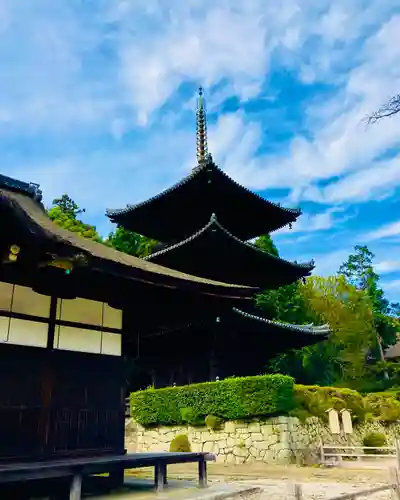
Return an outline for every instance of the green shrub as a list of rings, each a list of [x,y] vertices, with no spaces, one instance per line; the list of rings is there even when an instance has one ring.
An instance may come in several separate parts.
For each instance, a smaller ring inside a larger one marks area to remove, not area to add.
[[[204,423],[202,417],[198,415],[198,414],[194,408],[181,408],[180,411],[182,422],[193,426],[199,425],[203,425]]]
[[[191,409],[191,418],[204,420],[207,415],[213,415],[223,420],[234,420],[260,416],[266,416],[287,414],[293,405],[293,398],[294,382],[292,378],[284,375],[265,375],[261,376],[231,378],[216,382],[209,382],[184,386],[159,389],[150,388],[131,394],[131,409],[132,417],[140,424],[146,426],[161,424],[170,425],[185,423],[182,417],[182,409]]]
[[[392,392],[388,391],[389,392],[376,393],[368,394],[365,398],[366,405],[373,418],[385,424],[393,423],[400,420],[400,402]]]
[[[363,446],[368,447],[385,447],[387,444],[387,440],[385,434],[378,432],[370,432],[363,437]],[[366,449],[363,451],[367,454],[381,454],[382,450]]]
[[[351,411],[353,422],[361,422],[365,420],[366,413],[368,411],[363,398],[357,391],[345,388],[328,387],[295,385],[294,392],[294,399],[293,408],[290,413],[292,416],[296,416],[303,421],[308,417],[314,416],[326,420],[328,416],[326,412],[329,408],[333,408],[339,411],[345,408]]]
[[[222,419],[213,415],[208,415],[205,419],[205,425],[210,429],[215,430],[219,430],[221,427],[223,421],[222,420]]]
[[[182,435],[178,435],[171,441],[169,451],[172,452],[187,452],[187,453],[191,452],[191,446],[187,435],[185,434],[180,434]]]

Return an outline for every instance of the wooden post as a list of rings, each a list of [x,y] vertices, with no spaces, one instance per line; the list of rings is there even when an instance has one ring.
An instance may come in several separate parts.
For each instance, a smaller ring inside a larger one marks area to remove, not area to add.
[[[124,483],[124,469],[122,468],[117,468],[109,473],[109,477],[111,488],[115,488],[116,489],[122,487]]]
[[[71,482],[70,487],[70,489],[69,500],[81,500],[82,477],[81,475],[74,475]]]
[[[320,456],[321,464],[324,465],[325,463],[325,457],[323,443],[321,438],[320,440]]]
[[[165,462],[163,465],[162,463],[163,470],[164,468],[163,473],[163,479],[164,485],[167,485],[168,484],[167,471],[167,465]]]
[[[397,468],[391,468],[390,471],[390,480],[392,488],[392,490],[394,493],[394,497],[398,500],[400,500],[400,490],[399,473]]]
[[[294,487],[294,495],[296,500],[302,500],[302,488],[301,484],[295,484]]]
[[[201,459],[198,464],[199,478],[199,485],[202,489],[207,487],[207,462],[203,459]]]
[[[157,463],[155,466],[155,487],[157,492],[159,492],[163,490],[166,483],[166,465],[161,463]]]
[[[396,451],[397,465],[397,469],[400,470],[400,443],[398,438],[396,438],[395,443]]]

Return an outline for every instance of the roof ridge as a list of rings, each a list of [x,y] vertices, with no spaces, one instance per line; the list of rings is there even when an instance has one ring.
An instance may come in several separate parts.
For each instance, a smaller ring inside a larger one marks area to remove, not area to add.
[[[331,330],[328,324],[314,326],[312,323],[308,325],[301,325],[286,323],[279,321],[271,320],[263,317],[248,313],[233,306],[232,311],[244,317],[269,324],[300,332],[304,333],[308,333],[314,335],[325,335],[331,333]]]
[[[269,256],[277,261],[304,269],[308,269],[312,270],[314,267],[314,262],[313,260],[307,263],[300,263],[289,261],[264,250],[248,242],[242,240],[235,236],[220,223],[215,213],[213,213],[208,223],[190,236],[176,243],[166,247],[143,258],[146,260],[151,260],[151,258],[165,254],[174,249],[186,245],[208,230],[212,225],[216,225],[219,229],[231,238],[242,245],[246,246],[258,252]]]
[[[19,192],[24,194],[32,198],[37,202],[41,202],[42,198],[42,192],[40,189],[40,185],[36,183],[22,181],[0,174],[0,188],[9,189],[13,191]]]
[[[116,215],[120,215],[129,212],[130,210],[137,209],[150,203],[164,196],[186,184],[201,172],[210,167],[215,169],[232,183],[270,206],[291,214],[297,217],[301,216],[301,209],[294,209],[282,207],[278,204],[266,199],[242,185],[240,184],[223,171],[209,156],[207,162],[200,164],[193,168],[189,174],[179,181],[163,191],[143,201],[136,204],[128,204],[124,209],[106,209],[106,215],[111,218]],[[279,227],[275,229],[279,229],[284,226]]]

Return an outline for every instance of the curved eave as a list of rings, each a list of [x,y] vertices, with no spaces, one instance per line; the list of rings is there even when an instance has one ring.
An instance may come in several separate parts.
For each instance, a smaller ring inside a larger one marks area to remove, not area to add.
[[[262,317],[251,314],[237,308],[232,308],[232,311],[236,314],[244,318],[273,326],[281,329],[319,337],[323,340],[327,338],[331,331],[328,324],[319,326],[309,325],[297,325],[280,322],[272,320]]]
[[[166,247],[145,257],[145,260],[156,260],[157,258],[172,252],[177,249],[182,248],[199,239],[207,233],[214,230],[214,228],[230,240],[241,247],[257,253],[257,254],[265,256],[265,258],[298,271],[304,275],[311,273],[315,266],[313,261],[305,263],[300,263],[288,261],[265,251],[250,243],[242,241],[231,233],[218,221],[217,217],[214,213],[207,224],[198,231],[184,240],[175,244]]]
[[[207,162],[199,165],[192,170],[192,172],[181,180],[165,190],[150,198],[136,204],[128,204],[125,208],[115,209],[107,209],[106,214],[112,222],[119,224],[119,219],[146,207],[157,201],[160,201],[168,196],[177,192],[183,187],[191,183],[203,172],[208,169],[212,169],[216,172],[229,183],[239,189],[249,197],[256,200],[264,205],[265,207],[269,207],[281,215],[282,222],[277,226],[270,230],[273,231],[280,229],[288,224],[295,222],[297,218],[301,215],[301,209],[286,208],[275,203],[265,199],[256,193],[238,183],[221,170],[214,162]],[[257,235],[249,235],[249,239]]]
[[[92,266],[99,270],[103,269],[112,274],[118,275],[122,279],[131,279],[160,286],[173,287],[187,287],[192,288],[205,295],[214,295],[229,298],[250,298],[258,289],[234,284],[229,284],[190,275],[158,265],[118,251],[110,247],[82,237],[59,226],[49,219],[42,204],[31,196],[0,187],[0,204],[9,208],[22,223],[31,239],[41,245],[40,240],[46,240],[61,244],[73,249],[77,249],[89,258]]]

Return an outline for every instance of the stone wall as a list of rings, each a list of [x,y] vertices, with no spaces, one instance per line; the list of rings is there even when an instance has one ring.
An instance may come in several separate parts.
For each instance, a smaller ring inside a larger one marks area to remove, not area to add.
[[[181,434],[187,434],[193,452],[209,452],[215,454],[218,463],[241,464],[254,461],[262,461],[268,463],[310,462],[316,461],[321,440],[325,444],[346,445],[353,446],[362,445],[363,437],[372,430],[385,433],[388,440],[388,445],[394,445],[395,436],[400,435],[400,425],[385,427],[375,422],[354,426],[354,433],[348,436],[331,434],[328,426],[316,418],[309,419],[307,423],[303,424],[295,417],[278,417],[263,421],[245,422],[226,422],[220,430],[215,431],[202,427],[178,426],[146,429],[136,423],[131,419],[126,420],[126,447],[128,452],[169,451],[169,444],[175,436]]]

